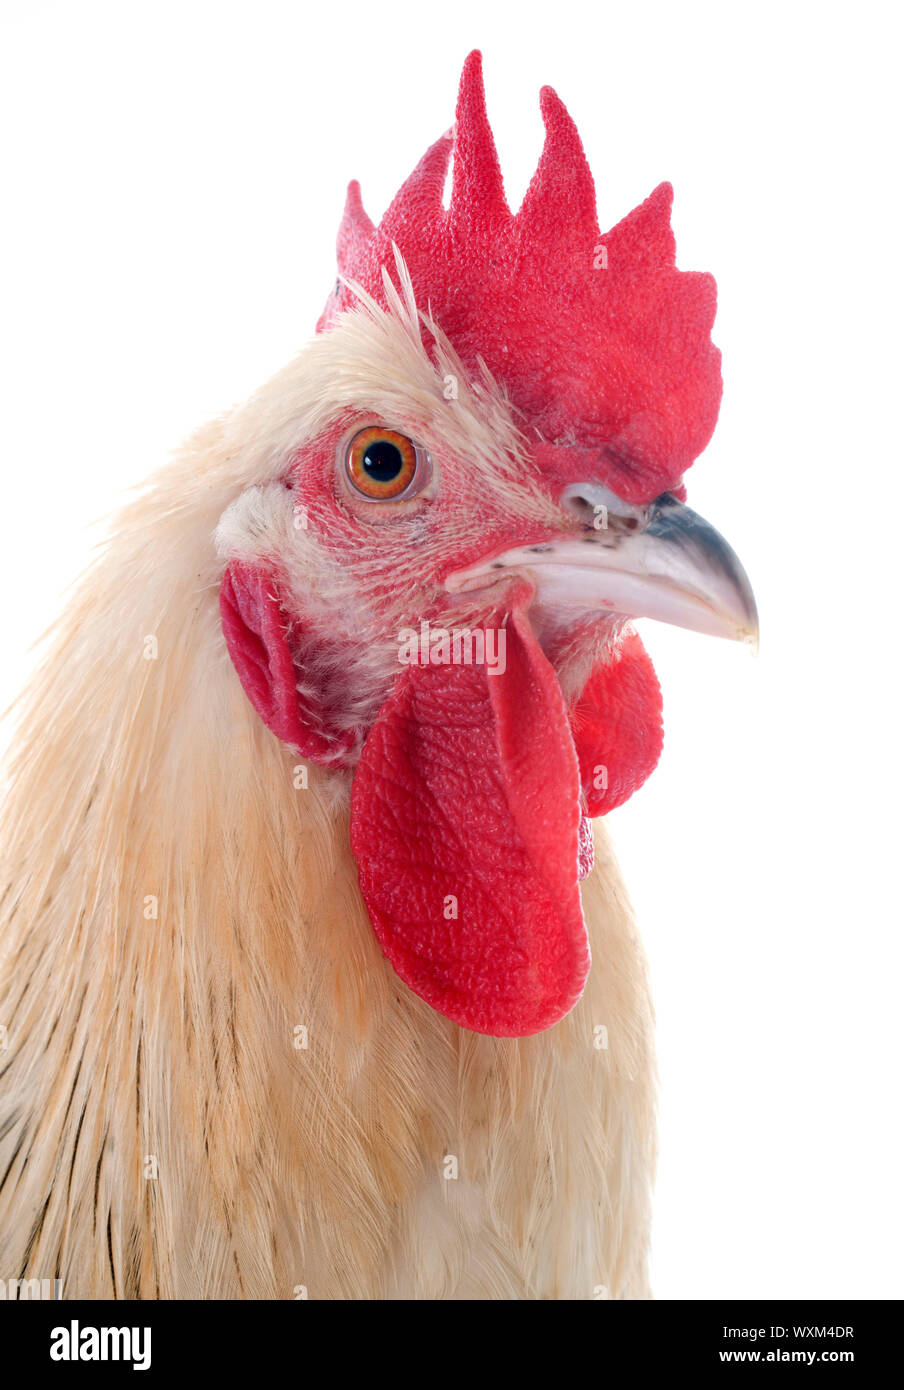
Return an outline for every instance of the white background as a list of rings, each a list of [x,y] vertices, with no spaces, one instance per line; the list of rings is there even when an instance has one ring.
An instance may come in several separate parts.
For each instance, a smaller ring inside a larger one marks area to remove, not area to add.
[[[334,279],[334,238],[349,177],[361,177],[367,209],[377,218],[428,144],[451,124],[460,65],[471,46],[483,48],[490,110],[511,202],[519,202],[541,147],[538,87],[553,84],[577,120],[596,177],[601,224],[609,227],[666,177],[673,181],[680,267],[712,270],[721,290],[715,338],[724,353],[725,399],[715,439],[688,477],[691,503],[720,527],[743,558],[761,603],[762,653],[647,624],[644,633],[665,691],[667,745],[658,773],[611,822],[649,953],[659,1018],[661,1153],[654,1237],[654,1286],[659,1297],[901,1297],[902,1273],[900,672],[901,258],[899,52],[891,5],[773,4],[455,4],[63,3],[3,1],[0,47],[3,531],[3,704],[28,668],[27,646],[59,609],[62,590],[87,557],[86,528],[200,421],[247,394],[304,343]]]

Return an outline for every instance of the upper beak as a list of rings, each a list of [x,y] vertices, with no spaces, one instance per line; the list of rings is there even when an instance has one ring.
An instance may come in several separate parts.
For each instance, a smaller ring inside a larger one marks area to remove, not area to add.
[[[569,510],[585,517],[584,533],[511,549],[446,577],[446,589],[457,593],[485,586],[503,569],[527,571],[535,585],[538,601],[564,613],[594,615],[604,611],[630,618],[648,617],[703,633],[756,643],[758,639],[758,616],[750,583],[734,551],[714,527],[668,492],[644,509],[628,505],[595,483],[569,486],[562,498]],[[592,499],[605,497],[608,506]]]

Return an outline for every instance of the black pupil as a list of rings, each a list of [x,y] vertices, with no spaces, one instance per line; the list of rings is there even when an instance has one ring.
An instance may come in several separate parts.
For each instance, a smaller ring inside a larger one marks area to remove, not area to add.
[[[370,444],[363,455],[362,466],[368,477],[377,482],[388,483],[396,479],[402,471],[404,462],[400,449],[389,440],[379,440]]]

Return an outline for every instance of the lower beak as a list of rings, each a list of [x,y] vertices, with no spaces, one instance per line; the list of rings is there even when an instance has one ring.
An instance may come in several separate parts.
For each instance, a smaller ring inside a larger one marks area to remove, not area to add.
[[[610,510],[599,527],[587,525],[582,534],[511,549],[448,576],[445,588],[458,594],[483,587],[499,578],[502,569],[526,572],[534,584],[538,602],[571,617],[599,615],[601,611],[628,618],[650,618],[703,633],[757,644],[758,636],[757,610],[750,583],[733,549],[709,523],[670,494],[664,494],[645,510],[642,520],[625,518]]]

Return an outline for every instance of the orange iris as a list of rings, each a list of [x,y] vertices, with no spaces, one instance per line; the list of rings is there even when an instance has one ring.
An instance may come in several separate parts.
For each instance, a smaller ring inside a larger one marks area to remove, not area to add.
[[[408,437],[383,427],[369,427],[358,432],[349,443],[346,454],[346,468],[349,479],[356,490],[364,496],[376,500],[384,500],[399,497],[409,487],[415,475],[418,460],[416,447]]]

